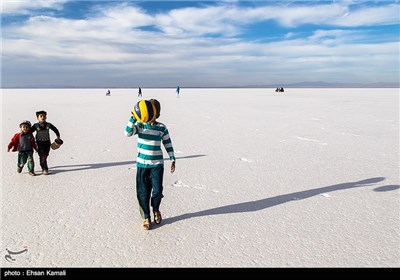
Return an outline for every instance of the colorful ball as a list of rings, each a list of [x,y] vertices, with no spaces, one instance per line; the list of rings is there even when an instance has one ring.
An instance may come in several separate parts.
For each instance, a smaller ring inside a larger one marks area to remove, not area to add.
[[[150,101],[146,100],[140,100],[134,107],[132,112],[135,119],[140,122],[145,123],[150,122],[154,120],[157,114],[156,113],[156,109],[155,107]]]

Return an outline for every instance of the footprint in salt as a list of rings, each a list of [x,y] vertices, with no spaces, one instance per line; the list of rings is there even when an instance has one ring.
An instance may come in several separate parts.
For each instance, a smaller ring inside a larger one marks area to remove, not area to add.
[[[172,186],[179,187],[184,187],[185,186],[182,182],[181,180],[177,180],[179,181],[175,181],[172,185]]]

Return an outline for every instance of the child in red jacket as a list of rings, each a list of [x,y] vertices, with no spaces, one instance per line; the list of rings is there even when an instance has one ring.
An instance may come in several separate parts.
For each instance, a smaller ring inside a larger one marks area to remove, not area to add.
[[[37,151],[37,147],[33,134],[28,132],[31,127],[31,123],[28,121],[24,121],[19,125],[21,132],[15,134],[8,145],[7,152],[14,151],[12,152],[18,151],[17,173],[21,173],[24,166],[27,163],[29,175],[34,176],[36,175],[34,171],[34,167],[33,150]]]

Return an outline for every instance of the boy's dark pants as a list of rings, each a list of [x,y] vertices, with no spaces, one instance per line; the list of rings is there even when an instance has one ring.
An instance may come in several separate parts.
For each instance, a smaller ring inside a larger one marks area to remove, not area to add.
[[[23,151],[19,151],[18,154],[18,167],[23,168],[23,166],[27,163],[28,170],[29,172],[33,172],[34,170],[33,149],[30,150]]]
[[[158,211],[163,196],[162,191],[163,193],[163,175],[164,169],[163,165],[158,167],[150,168],[145,168],[137,167],[136,180],[136,186],[137,198],[139,203],[139,207],[140,213],[143,219],[150,218],[150,207],[149,203],[151,199],[151,206],[153,207],[153,211]]]
[[[49,154],[51,144],[50,140],[48,141],[37,141],[38,151],[40,161],[40,165],[43,171],[44,170],[48,170],[47,159],[47,158]]]

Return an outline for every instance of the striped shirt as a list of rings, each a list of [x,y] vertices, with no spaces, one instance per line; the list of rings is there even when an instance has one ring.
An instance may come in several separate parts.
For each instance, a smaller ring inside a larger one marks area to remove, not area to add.
[[[162,123],[157,122],[156,124],[152,125],[145,123],[138,122],[131,116],[127,125],[125,129],[125,135],[129,137],[136,134],[138,135],[137,149],[138,147],[137,162],[137,167],[146,168],[151,168],[164,165],[163,154],[161,147],[161,143],[163,144],[168,154],[171,161],[175,161],[174,151],[167,127]]]

